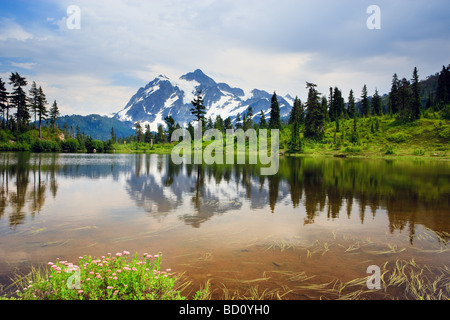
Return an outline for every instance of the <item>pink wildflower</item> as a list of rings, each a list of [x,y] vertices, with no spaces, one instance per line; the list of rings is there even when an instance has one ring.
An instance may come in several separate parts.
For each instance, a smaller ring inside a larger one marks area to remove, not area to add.
[[[78,290],[79,295],[80,294],[83,293],[83,290]]]
[[[122,253],[116,253],[116,256],[120,257],[121,255],[122,257]]]
[[[123,251],[123,254],[128,255],[131,253],[128,251]]]

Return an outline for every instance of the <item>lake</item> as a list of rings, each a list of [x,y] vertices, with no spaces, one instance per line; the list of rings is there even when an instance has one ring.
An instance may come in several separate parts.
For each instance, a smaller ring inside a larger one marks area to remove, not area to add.
[[[260,176],[260,165],[173,165],[169,155],[141,154],[58,154],[0,153],[0,283],[6,287],[16,272],[29,272],[31,266],[44,265],[59,258],[75,263],[84,254],[99,256],[126,250],[132,253],[162,253],[162,266],[182,275],[190,283],[183,293],[188,296],[210,281],[214,298],[315,299],[359,298],[376,299],[416,298],[430,293],[439,298],[448,297],[450,278],[448,241],[450,237],[450,167],[448,161],[384,159],[352,159],[295,157],[281,157],[277,175]],[[368,286],[369,266],[378,267],[382,275],[382,289]],[[409,272],[413,275],[410,281],[400,280],[400,276]],[[421,291],[417,294],[414,281],[420,282]]]

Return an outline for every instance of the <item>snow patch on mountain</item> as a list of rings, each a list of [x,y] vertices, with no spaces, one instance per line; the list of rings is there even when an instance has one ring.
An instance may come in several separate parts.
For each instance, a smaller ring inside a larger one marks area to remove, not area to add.
[[[248,93],[239,88],[233,87],[225,83],[218,83],[198,69],[193,72],[187,73],[174,81],[163,75],[158,76],[144,87],[139,89],[122,110],[114,114],[114,117],[122,121],[140,122],[150,125],[152,131],[157,131],[157,127],[161,124],[165,126],[164,117],[171,116],[183,127],[195,120],[190,111],[192,104],[197,92],[201,90],[206,111],[206,117],[215,120],[218,115],[223,119],[230,117],[233,123],[238,113],[242,116],[252,107],[255,122],[259,120],[261,110],[265,115],[266,119],[270,118],[270,105],[272,94],[262,90],[255,89]],[[281,117],[288,117],[294,100],[290,95],[282,96],[277,95]]]

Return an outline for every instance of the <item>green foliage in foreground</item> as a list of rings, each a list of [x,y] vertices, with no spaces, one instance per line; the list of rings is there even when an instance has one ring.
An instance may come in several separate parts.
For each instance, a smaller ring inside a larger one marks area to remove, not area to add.
[[[141,259],[137,254],[131,260],[127,250],[114,255],[110,253],[97,259],[87,256],[80,257],[77,267],[66,261],[49,262],[46,270],[34,270],[27,276],[18,278],[15,283],[20,289],[16,293],[17,297],[9,298],[5,297],[2,299],[35,300],[181,300],[185,299],[177,288],[178,277],[171,273],[171,269],[160,271],[161,254],[151,255],[144,253]],[[194,299],[208,296],[208,285],[205,289],[196,293]]]

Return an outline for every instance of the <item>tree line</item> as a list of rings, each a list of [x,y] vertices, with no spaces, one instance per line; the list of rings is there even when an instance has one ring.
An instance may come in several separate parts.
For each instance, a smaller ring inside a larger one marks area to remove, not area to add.
[[[48,102],[45,94],[41,86],[38,87],[35,81],[32,82],[28,95],[24,90],[28,83],[27,79],[16,72],[10,73],[9,83],[12,87],[12,91],[8,92],[5,82],[0,77],[0,111],[2,118],[1,128],[9,130],[14,133],[23,133],[31,129],[39,128],[39,138],[42,138],[42,121],[47,120],[50,124],[51,128],[55,129],[56,122],[60,114],[56,100],[53,103],[49,109]],[[33,118],[34,122],[30,125]]]
[[[336,87],[330,89],[328,97],[317,90],[317,84],[306,82],[308,93],[305,104],[296,96],[288,121],[282,120],[276,92],[273,93],[270,104],[270,117],[267,121],[263,110],[259,115],[255,115],[251,106],[242,114],[237,114],[234,125],[230,117],[224,119],[218,114],[215,119],[205,117],[206,112],[201,91],[198,92],[192,102],[191,113],[197,123],[202,123],[203,130],[214,128],[224,132],[228,129],[241,129],[245,130],[252,128],[282,129],[286,127],[290,128],[291,136],[288,142],[288,150],[292,152],[298,152],[302,150],[302,140],[306,139],[321,141],[324,137],[326,126],[330,123],[335,123],[336,132],[339,132],[340,121],[353,120],[353,129],[349,137],[350,142],[357,142],[358,119],[375,117],[376,121],[370,121],[372,132],[378,128],[379,124],[377,117],[388,116],[396,119],[401,123],[411,123],[420,119],[428,109],[438,110],[447,109],[450,102],[450,66],[444,66],[438,77],[437,86],[434,95],[429,91],[427,103],[422,104],[421,89],[417,67],[415,67],[410,80],[404,77],[400,79],[396,73],[393,75],[390,92],[383,98],[376,88],[373,95],[369,96],[367,85],[363,84],[358,102],[354,90],[350,90],[346,103],[342,90]],[[165,120],[167,131],[161,123],[156,133],[152,133],[148,124],[145,133],[140,123],[136,123],[136,133],[138,141],[149,142],[152,138],[155,143],[170,142],[171,132],[180,127],[171,116],[167,116]],[[191,121],[185,129],[194,137],[194,125]]]

